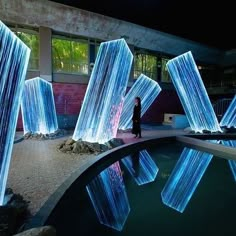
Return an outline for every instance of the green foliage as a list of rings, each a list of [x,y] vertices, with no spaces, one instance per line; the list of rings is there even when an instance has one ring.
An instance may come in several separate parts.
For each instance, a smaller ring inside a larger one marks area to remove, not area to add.
[[[53,38],[52,41],[52,48],[53,64],[53,68],[54,72],[62,72],[73,73],[88,74],[88,43],[81,42],[64,39]]]
[[[39,36],[35,34],[31,34],[23,32],[15,32],[18,37],[31,49],[30,59],[29,62],[28,69],[37,70],[39,69]]]
[[[136,54],[134,60],[134,77],[136,78],[142,73],[151,78],[155,80],[157,80],[157,56],[150,55],[146,54]]]
[[[170,83],[171,81],[170,76],[167,69],[166,65],[169,60],[170,59],[164,58],[162,58],[161,63],[161,81],[163,82]]]

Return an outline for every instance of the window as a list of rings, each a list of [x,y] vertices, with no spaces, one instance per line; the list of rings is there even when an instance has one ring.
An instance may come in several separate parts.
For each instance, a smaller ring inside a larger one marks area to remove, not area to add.
[[[17,27],[10,27],[13,32],[31,49],[30,57],[28,66],[28,70],[38,70],[39,68],[39,35],[37,31],[35,30],[26,29],[22,29]]]
[[[136,52],[135,54],[134,61],[134,78],[136,78],[142,73],[151,78],[155,80],[157,80],[157,56],[141,53]]]
[[[171,83],[171,79],[168,71],[166,65],[169,60],[170,59],[164,58],[162,58],[161,61],[161,82],[167,83]]]
[[[68,38],[62,38],[56,37],[52,39],[52,47],[53,67],[53,71],[56,72],[74,73],[77,74],[88,74],[88,42],[86,41],[79,40]]]

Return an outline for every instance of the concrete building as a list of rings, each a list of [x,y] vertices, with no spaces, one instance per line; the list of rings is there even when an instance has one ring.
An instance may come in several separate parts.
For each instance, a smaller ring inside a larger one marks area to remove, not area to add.
[[[202,77],[210,95],[215,100],[221,96],[230,96],[235,93],[236,77],[236,50],[225,51],[210,47],[185,39],[131,23],[79,9],[45,0],[41,1],[33,0],[0,0],[0,19],[22,38],[26,37],[30,37],[29,43],[32,50],[30,63],[27,75],[27,79],[39,76],[51,82],[52,81],[59,124],[60,128],[71,128],[75,125],[80,109],[89,79],[93,63],[95,62],[96,54],[100,42],[121,38],[125,39],[129,45],[134,55],[134,63],[130,77],[129,87],[131,86],[137,75],[143,73],[158,81],[163,90],[160,95],[143,118],[143,122],[163,122],[165,113],[182,113],[182,107],[171,83],[165,65],[168,60],[187,51],[192,51],[194,57],[199,67]],[[82,48],[83,52],[78,59],[78,55],[74,55],[75,48]],[[67,55],[63,54],[63,49],[58,46],[58,44],[67,45]],[[22,125],[21,118],[19,118],[18,129],[22,129]],[[147,68],[146,64],[150,62],[152,68]],[[60,59],[61,56],[65,57]]]

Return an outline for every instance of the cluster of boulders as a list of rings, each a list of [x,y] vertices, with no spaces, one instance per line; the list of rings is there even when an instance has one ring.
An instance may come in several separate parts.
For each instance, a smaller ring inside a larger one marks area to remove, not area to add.
[[[71,138],[69,138],[69,139],[58,145],[58,149],[62,152],[67,153],[88,154],[96,153],[100,153],[108,150],[121,145],[124,144],[123,140],[121,139],[116,138],[112,139],[105,143],[104,144],[94,143],[89,142],[80,140],[76,141]]]
[[[42,140],[45,140],[58,138],[63,136],[68,133],[65,131],[67,130],[59,129],[55,131],[55,132],[47,134],[37,133],[35,133],[29,132],[24,135],[24,139]]]
[[[6,190],[4,201],[4,205],[0,207],[0,235],[3,236],[9,236],[17,232],[19,228],[23,225],[26,220],[30,215],[28,208],[29,202],[24,200],[22,196],[18,194],[13,193],[12,189],[8,188]]]

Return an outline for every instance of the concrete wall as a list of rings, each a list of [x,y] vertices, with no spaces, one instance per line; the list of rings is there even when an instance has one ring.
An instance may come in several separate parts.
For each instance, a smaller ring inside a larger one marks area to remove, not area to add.
[[[232,50],[226,51],[223,59],[223,63],[222,63],[224,67],[235,66],[236,66],[236,49]]]
[[[206,63],[219,64],[222,60],[223,52],[219,50],[212,48],[187,40],[154,30],[134,24],[109,17],[82,10],[56,3],[44,0],[0,0],[0,19],[5,22],[21,24],[38,27],[46,27],[56,31],[93,38],[100,39],[105,41],[120,38],[124,36],[126,39],[127,43],[142,48],[157,51],[163,53],[174,55],[178,55],[190,50],[191,50],[195,59]]]

